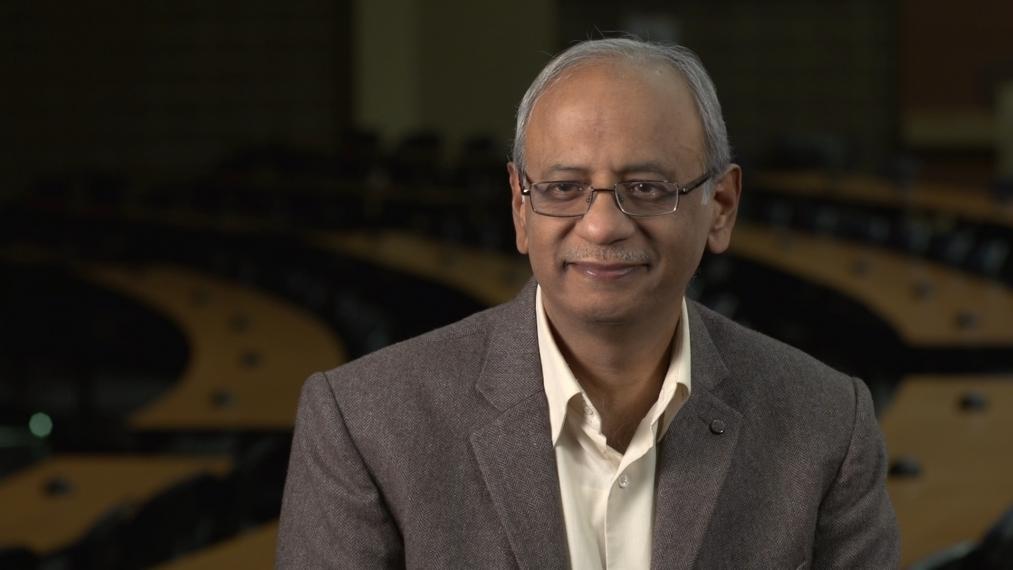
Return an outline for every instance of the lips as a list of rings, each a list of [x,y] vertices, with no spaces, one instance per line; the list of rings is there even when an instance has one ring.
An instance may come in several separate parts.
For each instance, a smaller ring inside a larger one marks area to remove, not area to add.
[[[630,275],[646,267],[645,265],[639,264],[615,263],[577,262],[569,262],[565,266],[589,278],[603,280],[616,280]]]

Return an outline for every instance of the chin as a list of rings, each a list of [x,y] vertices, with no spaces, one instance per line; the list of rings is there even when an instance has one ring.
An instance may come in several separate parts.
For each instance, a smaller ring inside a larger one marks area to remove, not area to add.
[[[601,300],[597,302],[586,300],[578,306],[570,307],[571,313],[586,322],[604,325],[621,325],[634,322],[645,317],[643,308],[640,304]]]

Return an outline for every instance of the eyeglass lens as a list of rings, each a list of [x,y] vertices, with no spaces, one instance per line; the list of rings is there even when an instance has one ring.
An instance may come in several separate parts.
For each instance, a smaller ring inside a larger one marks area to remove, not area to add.
[[[536,212],[551,215],[584,215],[588,210],[593,200],[594,193],[612,191],[621,210],[629,215],[654,215],[675,212],[678,203],[679,195],[678,189],[672,185],[658,182],[636,182],[618,183],[614,189],[594,189],[589,185],[573,182],[552,182],[532,184],[530,193],[533,207]]]

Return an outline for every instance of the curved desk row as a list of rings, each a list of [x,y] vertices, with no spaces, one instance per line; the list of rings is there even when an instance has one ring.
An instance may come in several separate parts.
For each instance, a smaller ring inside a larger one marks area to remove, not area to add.
[[[267,570],[274,568],[275,551],[278,527],[278,523],[271,523],[250,530],[234,538],[206,549],[195,552],[163,565],[158,566],[156,570],[220,570],[224,568],[241,568],[245,570],[252,570],[260,568]]]
[[[137,300],[175,321],[188,340],[190,355],[182,376],[170,390],[128,417],[127,425],[138,430],[291,430],[302,383],[310,373],[336,366],[345,360],[345,351],[338,339],[317,317],[268,294],[180,267],[154,264],[138,268],[106,264],[85,264],[74,266],[86,278]],[[116,507],[133,510],[173,484],[203,472],[224,477],[232,470],[232,459],[185,456],[116,456],[56,455],[4,478],[0,485],[0,501],[5,515],[0,518],[0,545],[24,546],[39,554],[51,554],[76,542]],[[45,251],[18,247],[3,254],[44,263],[48,261]]]
[[[1013,291],[1007,286],[933,262],[918,259],[880,247],[851,243],[810,233],[739,222],[733,234],[731,253],[827,286],[865,304],[889,324],[912,348],[1013,346]],[[413,274],[456,288],[489,305],[509,300],[531,275],[527,259],[455,245],[403,231],[383,230],[378,231],[313,231],[301,233],[300,238],[311,246]],[[824,175],[804,174],[760,175],[761,181],[790,187],[790,183],[774,176],[789,177],[800,191],[810,191]],[[845,188],[856,195],[866,193],[881,200],[897,200],[896,192],[855,181]],[[188,227],[222,227],[208,216],[194,216],[176,222]],[[239,232],[264,230],[254,219],[229,226]],[[990,201],[984,208],[999,219],[1013,221],[1013,211],[996,210]],[[938,196],[924,203],[941,207],[953,194],[937,191]]]
[[[739,224],[734,233],[730,253],[827,286],[868,306],[897,331],[906,342],[917,347],[954,346],[1013,346],[1013,289],[934,263],[917,260],[885,250],[789,230],[775,230],[748,224]],[[399,270],[413,272],[462,290],[490,304],[508,301],[531,275],[526,259],[485,252],[396,231],[321,233],[313,235],[311,242],[341,254],[358,257]]]
[[[479,249],[449,244],[402,231],[360,232],[321,232],[307,234],[308,243],[338,254],[353,257],[427,278],[459,290],[489,305],[499,304],[513,298],[532,274],[526,258],[487,252]]]
[[[215,429],[286,430],[291,428],[302,383],[311,373],[337,366],[348,358],[343,344],[319,317],[282,299],[238,283],[214,277],[179,266],[154,263],[141,266],[106,264],[77,264],[73,266],[84,278],[134,299],[175,322],[187,339],[190,354],[181,378],[169,391],[131,415],[127,422],[131,427],[143,430]],[[28,262],[49,263],[54,259],[45,249],[14,245],[0,250],[0,255]]]
[[[888,489],[897,512],[902,534],[903,563],[908,564],[963,541],[978,542],[1005,511],[1013,505],[1013,376],[920,376],[906,378],[900,386],[893,402],[881,421],[889,455],[894,462],[904,462],[906,469],[888,479]]]
[[[178,383],[150,405],[135,412],[129,419],[130,426],[142,430],[212,429],[291,429],[302,382],[313,372],[332,368],[345,360],[345,352],[340,342],[319,318],[282,300],[252,289],[180,267],[152,265],[139,268],[96,266],[84,270],[88,278],[141,301],[176,321],[189,340],[190,359]]]
[[[885,179],[848,174],[834,175],[823,172],[798,171],[794,172],[761,172],[749,177],[748,184],[779,193],[835,200],[845,203],[862,204],[917,211],[961,218],[968,221],[1013,228],[1013,203],[1003,204],[981,189],[941,184],[919,183],[907,189],[901,188]]]
[[[114,456],[63,455],[50,458],[6,477],[0,487],[0,502],[4,513],[0,520],[0,544],[26,546],[38,553],[50,553],[69,545],[79,539],[114,507],[136,508],[163,490],[189,477],[205,472],[221,476],[232,469],[231,459],[222,457],[203,458],[170,456]]]
[[[168,394],[132,417],[129,424],[139,429],[290,428],[301,381],[312,371],[331,367],[345,359],[340,345],[312,316],[300,313],[278,299],[177,267],[154,265],[142,270],[113,266],[90,266],[85,272],[91,279],[139,299],[172,316],[189,337],[194,351],[181,382]],[[913,262],[904,256],[796,232],[773,230],[744,224],[737,227],[731,252],[827,285],[869,305],[912,345],[1013,345],[1013,302],[1008,288],[929,263]],[[422,275],[464,291],[489,304],[505,301],[514,295],[530,274],[526,259],[444,244],[402,232],[310,233],[305,239],[317,247]],[[934,460],[925,459],[926,479],[916,485],[891,481],[891,491],[900,513],[910,513],[926,496],[952,489],[952,480],[928,472]],[[906,436],[915,445],[933,431],[916,429],[903,403],[912,398],[901,393],[883,426],[892,452],[902,452]],[[75,531],[28,531],[36,542],[25,542],[40,552],[48,552],[98,518],[100,508],[77,507],[82,514]],[[39,465],[33,482],[5,481],[0,491],[0,504],[8,505],[4,493],[26,494],[53,478],[48,462]],[[245,548],[223,545],[185,560],[230,560]],[[235,539],[255,541],[263,552],[274,530],[268,529]],[[150,481],[149,494],[168,485],[170,481],[136,474],[137,482]],[[179,459],[194,469],[228,470],[228,466],[186,463],[204,460]],[[899,514],[906,530],[919,528],[917,515]],[[97,493],[95,501],[108,506],[124,499]],[[932,525],[904,532],[909,542],[921,544],[917,534]],[[110,463],[96,467],[106,480],[115,466]],[[18,529],[4,527],[0,533],[8,543]],[[990,479],[973,482],[985,491],[994,483]],[[974,521],[992,520],[977,512]],[[989,428],[1010,431],[1006,424]],[[143,501],[143,492],[129,497]],[[983,491],[983,501],[995,496]],[[149,463],[152,459],[124,458]],[[10,512],[33,512],[19,508]]]
[[[734,231],[731,253],[779,269],[796,276],[825,285],[865,304],[895,329],[910,346],[925,348],[947,346],[1013,346],[1013,290],[1003,285],[948,268],[944,265],[918,260],[882,249],[789,230],[777,230],[751,224],[739,224]]]

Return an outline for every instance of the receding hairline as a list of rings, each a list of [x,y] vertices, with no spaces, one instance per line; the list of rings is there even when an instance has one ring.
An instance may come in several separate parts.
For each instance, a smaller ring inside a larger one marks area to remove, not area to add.
[[[682,96],[684,95],[696,127],[698,140],[694,141],[704,161],[706,161],[707,149],[706,129],[693,92],[688,79],[682,71],[658,57],[636,56],[628,56],[624,54],[602,54],[585,58],[570,65],[545,85],[531,104],[525,124],[525,135],[530,129],[544,99],[553,97],[560,86],[572,81],[574,77],[595,67],[616,67],[628,70],[642,77],[649,77],[652,73],[667,76],[665,80],[676,86]]]
[[[588,57],[569,65],[544,86],[531,105],[531,112],[527,115],[532,115],[539,102],[548,94],[555,90],[558,86],[572,79],[572,77],[595,67],[613,67],[631,71],[643,76],[648,76],[653,72],[658,75],[664,74],[675,80],[680,87],[695,103],[695,95],[684,72],[676,67],[657,57],[637,56],[629,56],[622,54],[602,54]]]
[[[544,94],[558,82],[585,65],[612,61],[640,70],[658,66],[670,69],[683,79],[689,87],[696,107],[696,114],[704,129],[705,145],[704,149],[707,168],[717,173],[731,163],[732,153],[715,86],[699,57],[691,50],[682,45],[646,42],[633,37],[583,41],[577,43],[554,57],[538,74],[523,96],[517,110],[512,155],[515,164],[523,168],[527,126],[533,109]]]
[[[659,74],[663,73],[677,79],[679,84],[686,89],[687,94],[693,97],[693,93],[688,80],[684,72],[661,58],[644,55],[608,54],[595,54],[582,59],[569,65],[547,83],[534,100],[532,110],[543,97],[558,85],[567,81],[575,75],[594,67],[614,67],[633,71],[643,75],[649,75],[652,71]]]

